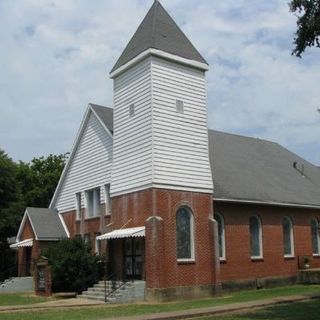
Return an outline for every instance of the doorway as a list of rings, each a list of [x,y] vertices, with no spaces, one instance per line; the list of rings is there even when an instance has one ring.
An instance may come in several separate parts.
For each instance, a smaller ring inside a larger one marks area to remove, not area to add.
[[[145,242],[143,237],[135,237],[137,238],[131,237],[133,238],[126,238],[124,242],[124,264],[125,272],[124,272],[126,280],[140,280],[144,279],[144,263],[145,247],[144,249]]]

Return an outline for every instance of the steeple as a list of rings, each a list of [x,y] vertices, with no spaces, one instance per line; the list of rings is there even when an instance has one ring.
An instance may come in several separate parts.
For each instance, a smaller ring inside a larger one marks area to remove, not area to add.
[[[207,65],[208,64],[182,31],[162,6],[159,1],[155,0],[153,4],[144,19],[131,39],[118,60],[112,69],[111,73],[123,66],[130,61],[135,58],[140,54],[149,49],[155,49],[186,59]]]

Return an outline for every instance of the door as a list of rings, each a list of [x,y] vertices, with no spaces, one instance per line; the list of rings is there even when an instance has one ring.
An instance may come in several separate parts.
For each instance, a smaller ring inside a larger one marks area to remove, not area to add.
[[[140,280],[144,278],[144,238],[139,237],[137,238],[129,238],[125,239],[124,258],[125,271],[125,275],[126,279],[131,280]]]
[[[30,276],[31,274],[31,261],[32,247],[25,247],[25,276]]]

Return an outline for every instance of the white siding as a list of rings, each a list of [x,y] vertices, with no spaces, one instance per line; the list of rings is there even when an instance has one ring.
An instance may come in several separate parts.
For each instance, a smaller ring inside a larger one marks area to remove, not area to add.
[[[152,133],[151,100],[151,58],[148,58],[117,77],[114,80],[114,138],[113,161],[111,192],[111,196],[143,188],[152,183]],[[129,113],[129,105],[135,104],[135,115],[131,117]]]
[[[100,187],[101,193],[101,203],[105,202],[105,198],[104,185],[110,183],[111,179],[112,161],[112,139],[107,133],[99,121],[93,113],[90,110],[90,115],[82,133],[80,140],[70,164],[54,205],[60,212],[64,212],[75,209],[76,202],[75,194],[80,191],[82,196],[81,203],[83,208],[85,205],[84,191],[96,187]]]
[[[162,59],[152,57],[152,95],[153,117],[153,184],[159,187],[168,187],[171,189],[187,189],[208,192],[212,192],[213,187],[211,171],[208,152],[208,142],[206,97],[205,76],[204,72],[188,67],[181,66],[175,63],[168,62]],[[176,100],[180,100],[184,102],[184,112],[180,113],[176,111]]]

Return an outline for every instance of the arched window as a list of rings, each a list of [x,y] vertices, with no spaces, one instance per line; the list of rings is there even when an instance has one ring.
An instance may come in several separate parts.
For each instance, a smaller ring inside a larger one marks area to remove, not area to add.
[[[251,216],[249,220],[250,236],[250,250],[251,258],[262,258],[263,254],[262,251],[262,232],[261,221],[259,217],[257,216]]]
[[[290,257],[294,256],[294,248],[293,229],[293,224],[291,218],[287,217],[284,217],[282,222],[283,230],[283,236],[284,252],[284,256],[286,257]]]
[[[186,207],[182,207],[177,211],[176,218],[176,224],[177,258],[179,260],[194,260],[194,221],[192,212]]]
[[[218,236],[219,252],[219,256],[220,260],[225,260],[226,258],[225,238],[225,227],[224,220],[222,215],[218,213],[216,213],[215,215],[214,213],[214,218],[217,222],[218,228]]]
[[[312,219],[311,222],[311,228],[312,246],[312,253],[315,255],[320,255],[320,246],[319,223],[317,219]]]

